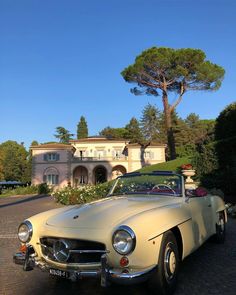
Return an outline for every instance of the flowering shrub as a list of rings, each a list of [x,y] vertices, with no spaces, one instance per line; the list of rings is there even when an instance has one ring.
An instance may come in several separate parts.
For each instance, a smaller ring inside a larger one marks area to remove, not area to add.
[[[65,187],[61,189],[59,189],[55,191],[51,194],[57,202],[61,203],[65,205],[81,204],[91,202],[102,198],[106,196],[108,193],[112,184],[109,182],[110,183],[106,183],[95,185],[88,185],[76,187]]]
[[[192,164],[183,164],[182,166],[181,164],[181,169],[184,170],[192,170],[193,168]]]

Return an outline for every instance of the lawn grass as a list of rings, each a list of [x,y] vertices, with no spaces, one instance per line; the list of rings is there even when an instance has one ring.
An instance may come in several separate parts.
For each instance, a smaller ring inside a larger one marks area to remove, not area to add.
[[[152,165],[144,167],[137,171],[141,172],[145,172],[160,171],[173,171],[180,172],[181,168],[180,169],[181,165],[191,163],[191,159],[187,157],[182,157],[184,158],[178,158],[174,160],[162,163]]]

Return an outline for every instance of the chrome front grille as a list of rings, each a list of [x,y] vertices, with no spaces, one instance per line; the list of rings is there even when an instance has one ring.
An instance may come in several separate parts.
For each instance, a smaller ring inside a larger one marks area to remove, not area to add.
[[[53,261],[64,263],[75,263],[79,264],[90,263],[96,263],[101,261],[101,256],[107,252],[103,243],[96,242],[92,241],[81,240],[61,238],[48,237],[44,237],[40,239],[41,249],[44,256]],[[61,249],[61,254],[60,252]]]

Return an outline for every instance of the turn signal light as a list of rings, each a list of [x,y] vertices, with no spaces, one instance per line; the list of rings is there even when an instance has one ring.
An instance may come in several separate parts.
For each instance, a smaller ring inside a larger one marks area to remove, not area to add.
[[[24,243],[22,246],[21,244],[20,251],[21,252],[26,252],[27,248],[27,247]]]
[[[129,263],[129,262],[128,258],[124,256],[124,258],[123,256],[120,260],[120,266],[122,267],[126,267]]]

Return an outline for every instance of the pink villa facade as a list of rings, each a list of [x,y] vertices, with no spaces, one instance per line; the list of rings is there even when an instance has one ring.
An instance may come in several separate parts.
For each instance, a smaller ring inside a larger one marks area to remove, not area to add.
[[[144,166],[158,163],[165,162],[165,151],[166,145],[162,144],[151,144],[143,152],[139,144],[131,144],[126,140],[114,140],[98,137],[93,137],[77,140],[72,140],[68,145],[56,143],[54,144],[44,144],[35,146],[31,146],[32,155],[33,159],[32,164],[32,184],[36,185],[42,183],[58,187],[63,187],[68,185],[77,186],[87,184],[95,184],[111,180],[122,174],[140,169]]]

